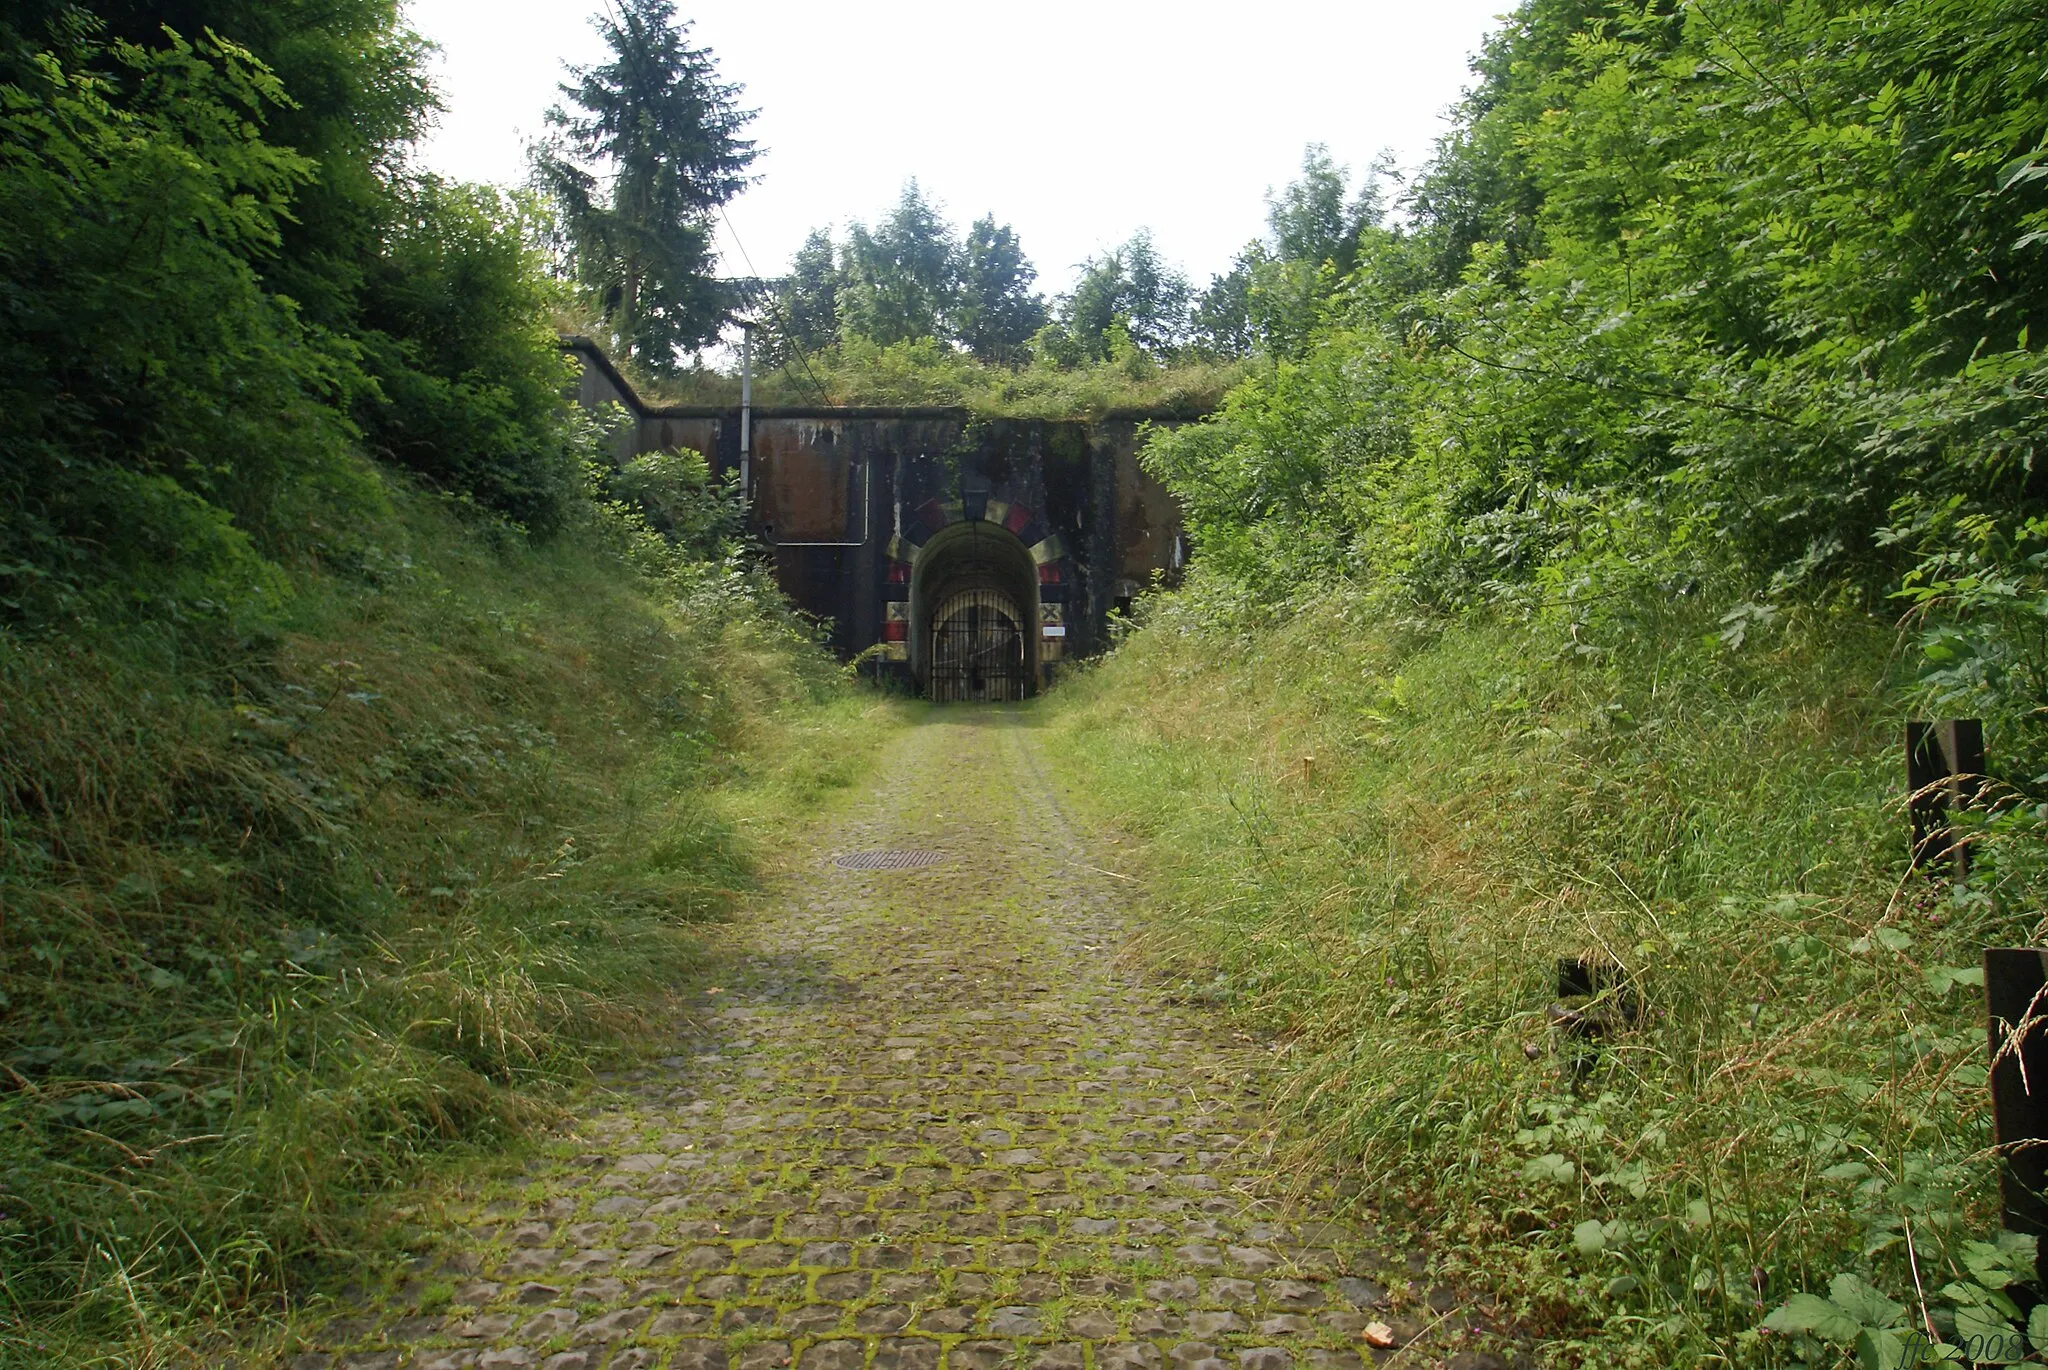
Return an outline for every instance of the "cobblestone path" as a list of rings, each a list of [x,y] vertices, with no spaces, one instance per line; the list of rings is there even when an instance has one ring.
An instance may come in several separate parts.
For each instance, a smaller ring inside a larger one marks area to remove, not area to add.
[[[677,1053],[598,1090],[576,1130],[544,1145],[519,1182],[450,1205],[442,1250],[376,1311],[336,1318],[289,1370],[650,1370],[1362,1370],[1367,1358],[1477,1370],[1501,1364],[1454,1332],[1472,1321],[1447,1298],[1412,1286],[1414,1265],[1373,1251],[1368,1232],[1286,1209],[1263,1171],[1267,1125],[1256,1098],[1258,1050],[1233,1039],[1214,1014],[1171,1006],[1118,962],[1128,885],[1105,873],[1063,816],[1025,723],[1005,711],[956,709],[903,733],[856,811],[819,834],[817,850],[729,931],[716,978],[694,992]],[[845,869],[834,857],[909,848],[940,858],[919,868]]]

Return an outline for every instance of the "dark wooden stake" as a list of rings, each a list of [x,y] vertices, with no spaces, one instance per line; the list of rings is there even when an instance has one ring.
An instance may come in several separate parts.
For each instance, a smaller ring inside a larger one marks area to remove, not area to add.
[[[1947,862],[1958,881],[1967,875],[1967,851],[1955,838],[1950,819],[1952,812],[1975,805],[1982,790],[1985,761],[1980,720],[1910,721],[1905,725],[1910,815],[1912,834],[1911,858],[1914,869],[1928,870]]]
[[[2048,1238],[2048,948],[1987,948],[1984,957],[1995,1146],[2001,1159],[2000,1180],[2005,1228],[2015,1232]],[[2037,1258],[2038,1288],[2048,1292],[2048,1240]]]
[[[1641,1001],[1617,964],[1578,957],[1560,959],[1557,965],[1557,992],[1560,1000],[1577,1000],[1579,1004],[1555,1003],[1547,1010],[1550,1023],[1567,1045],[1566,1057],[1575,1081],[1582,1082],[1598,1064],[1599,1043],[1626,1027],[1634,1027],[1641,1015]]]

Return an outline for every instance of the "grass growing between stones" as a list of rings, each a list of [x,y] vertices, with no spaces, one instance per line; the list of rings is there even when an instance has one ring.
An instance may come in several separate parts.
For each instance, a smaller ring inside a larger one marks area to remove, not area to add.
[[[643,578],[617,537],[594,525],[537,549],[401,492],[344,566],[301,567],[259,621],[76,632],[64,638],[0,640],[0,1364],[142,1366],[183,1363],[213,1335],[285,1312],[282,1292],[375,1246],[379,1195],[435,1159],[500,1147],[551,1117],[560,1087],[633,1050],[647,1002],[693,965],[699,925],[720,918],[779,840],[770,816],[796,820],[844,787],[888,728],[767,598],[708,571],[693,587]]]
[[[1249,625],[1192,597],[1165,598],[1111,659],[1062,685],[1039,719],[1073,802],[1111,819],[1135,840],[1128,868],[1144,878],[1161,965],[1187,999],[1224,1004],[1278,1036],[1286,1105],[1307,1116],[1316,1170],[1345,1172],[1364,1199],[1430,1240],[1444,1272],[1506,1293],[1554,1365],[1835,1363],[1832,1347],[1758,1327],[1790,1295],[1852,1272],[1905,1305],[1901,1326],[1950,1325],[1968,1294],[1963,1242],[1997,1232],[1984,1080],[1979,948],[2032,938],[2038,913],[1906,877],[1899,701],[1888,686],[1894,638],[1883,625],[1848,615],[1799,618],[1737,652],[1679,610],[1651,612],[1628,643],[1597,654],[1523,624],[1400,627],[1340,593],[1278,620]],[[1595,1055],[1549,1021],[1563,957],[1611,966],[1611,990],[1580,1008],[1607,1025]]]

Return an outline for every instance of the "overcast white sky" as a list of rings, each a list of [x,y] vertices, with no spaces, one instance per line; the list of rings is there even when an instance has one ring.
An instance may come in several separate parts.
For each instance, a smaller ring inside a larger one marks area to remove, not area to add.
[[[1469,81],[1467,59],[1511,0],[1352,0],[1348,3],[1132,3],[1127,0],[1035,0],[1005,5],[883,0],[725,0],[702,7],[683,0],[678,9],[759,115],[750,131],[766,151],[753,167],[761,181],[727,208],[740,240],[760,274],[779,274],[810,227],[879,219],[913,175],[961,227],[986,211],[1015,226],[1049,291],[1070,285],[1074,265],[1149,225],[1163,251],[1202,285],[1263,227],[1264,193],[1292,178],[1306,143],[1319,140],[1357,171],[1383,146],[1411,168],[1426,156],[1447,108]],[[509,183],[523,179],[523,143],[538,131],[565,62],[589,62],[602,54],[588,17],[603,0],[409,0],[411,24],[442,50],[434,70],[447,111],[422,154],[429,168],[461,178]],[[748,267],[726,234],[722,269],[738,275]]]

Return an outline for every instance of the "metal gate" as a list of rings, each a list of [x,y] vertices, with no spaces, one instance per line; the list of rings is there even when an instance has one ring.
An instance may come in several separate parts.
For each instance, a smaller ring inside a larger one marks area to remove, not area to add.
[[[982,589],[964,592],[949,600],[935,617],[932,634],[929,694],[934,701],[1016,701],[1024,698],[1026,682],[1024,633],[1014,602],[998,591]]]

